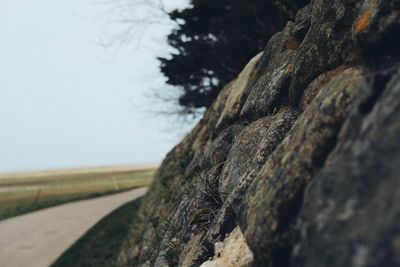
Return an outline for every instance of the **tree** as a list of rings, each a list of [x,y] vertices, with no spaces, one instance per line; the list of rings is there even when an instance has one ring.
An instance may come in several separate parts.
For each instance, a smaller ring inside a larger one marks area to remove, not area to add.
[[[201,107],[208,107],[216,97],[223,86],[233,79],[253,56],[263,49],[268,39],[275,33],[284,27],[285,23],[295,15],[295,11],[306,4],[308,0],[191,0],[191,4],[188,8],[181,10],[175,10],[169,13],[170,18],[179,26],[168,35],[168,44],[176,49],[169,57],[159,58],[161,64],[160,69],[167,78],[167,83],[180,88],[179,104],[189,113],[194,110]]]

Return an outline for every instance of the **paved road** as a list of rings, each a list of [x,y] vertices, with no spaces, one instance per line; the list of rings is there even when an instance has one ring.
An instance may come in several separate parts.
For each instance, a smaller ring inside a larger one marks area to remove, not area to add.
[[[80,238],[83,234],[97,223],[103,217],[120,206],[145,194],[147,188],[141,188],[108,196],[66,204],[20,216],[6,220],[0,222],[0,267],[48,267],[65,251]]]

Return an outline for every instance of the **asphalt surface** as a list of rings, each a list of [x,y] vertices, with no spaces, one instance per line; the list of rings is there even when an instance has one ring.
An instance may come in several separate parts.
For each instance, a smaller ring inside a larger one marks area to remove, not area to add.
[[[0,221],[0,267],[48,267],[84,234],[102,218],[117,208],[126,203],[144,195],[147,189],[146,187],[125,192],[93,199],[75,202],[42,210],[2,221]]]

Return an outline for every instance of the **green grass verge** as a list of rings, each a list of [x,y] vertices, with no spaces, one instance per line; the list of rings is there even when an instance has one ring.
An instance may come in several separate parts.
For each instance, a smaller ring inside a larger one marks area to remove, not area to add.
[[[125,238],[128,234],[132,225],[137,219],[138,211],[142,201],[142,197],[122,206],[108,215],[99,222],[62,255],[51,267],[115,267],[116,265],[118,255],[123,245]]]

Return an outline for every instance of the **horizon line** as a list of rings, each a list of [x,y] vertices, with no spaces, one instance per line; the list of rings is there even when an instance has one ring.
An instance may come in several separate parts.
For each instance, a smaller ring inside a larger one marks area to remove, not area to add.
[[[0,179],[5,178],[14,178],[23,177],[27,175],[32,176],[45,176],[66,174],[89,173],[100,173],[112,171],[122,172],[124,171],[154,169],[159,167],[161,163],[145,163],[143,164],[127,164],[105,165],[92,166],[72,167],[67,167],[53,168],[33,170],[19,171],[10,171],[0,172]]]

